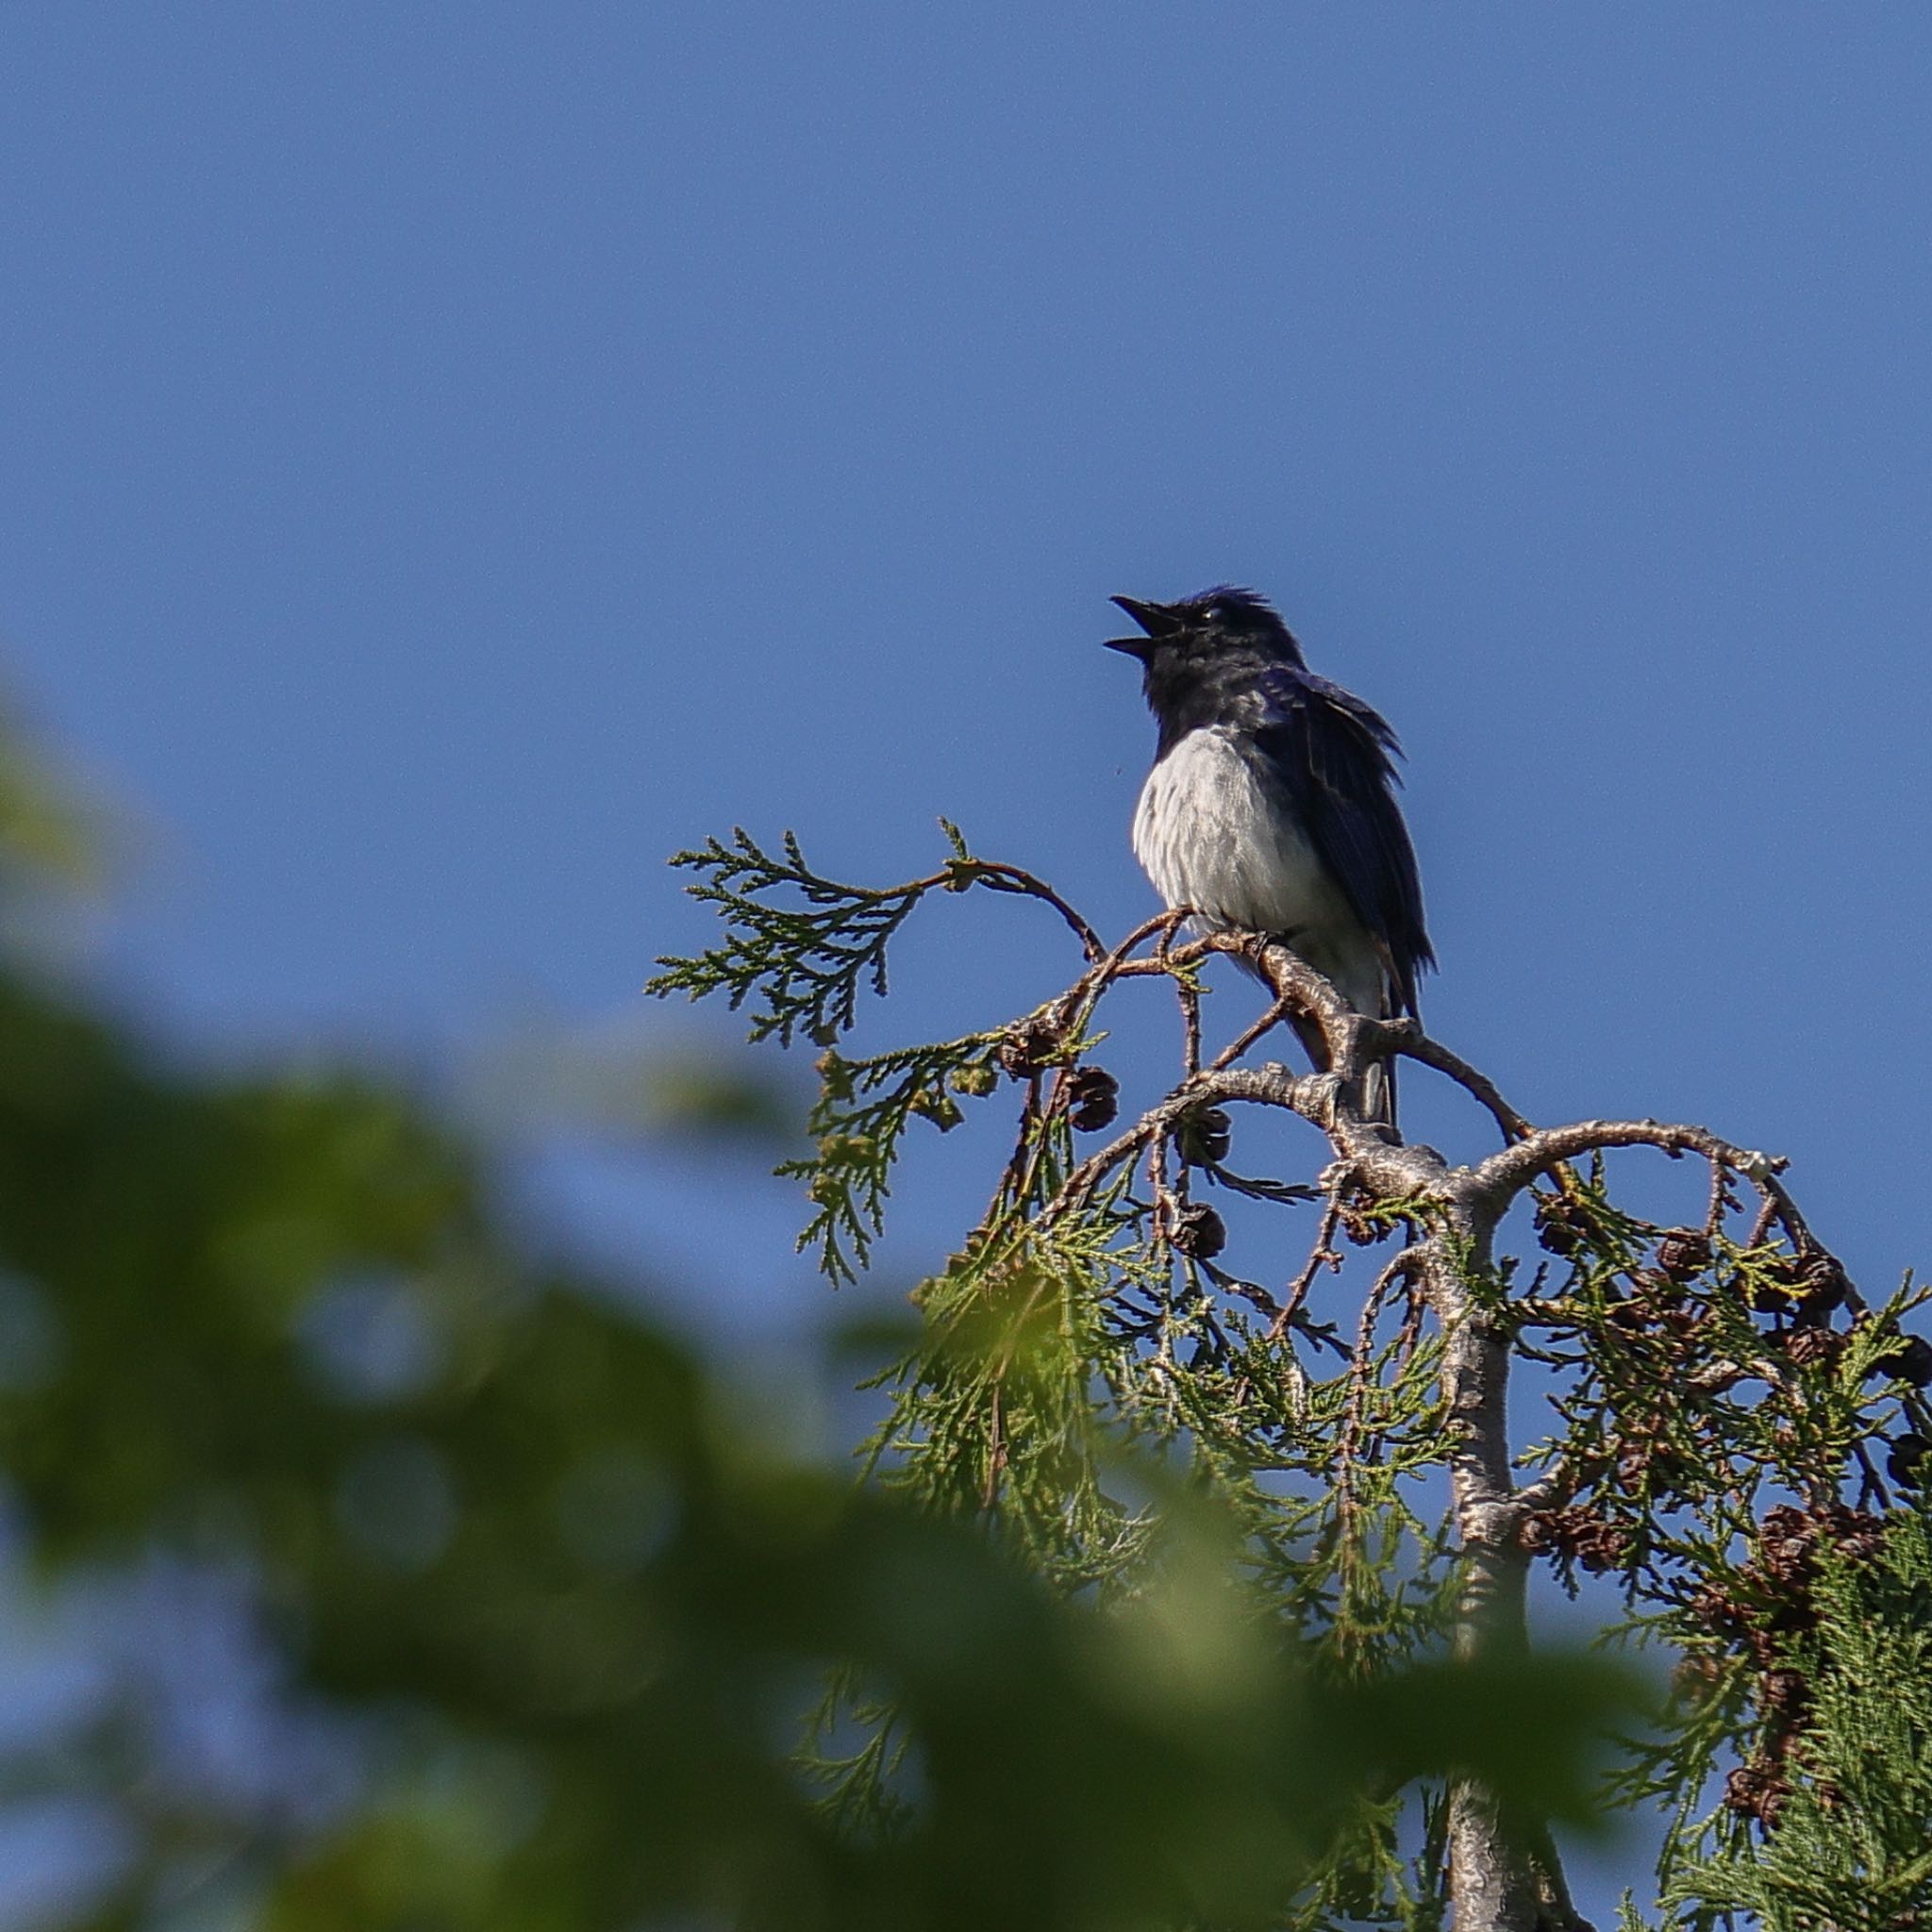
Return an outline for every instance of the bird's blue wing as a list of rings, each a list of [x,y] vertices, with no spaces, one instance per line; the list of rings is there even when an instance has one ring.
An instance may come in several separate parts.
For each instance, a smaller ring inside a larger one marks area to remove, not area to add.
[[[1260,681],[1263,715],[1255,738],[1273,779],[1302,824],[1318,856],[1368,931],[1384,946],[1401,1011],[1414,1012],[1416,977],[1435,961],[1426,933],[1416,858],[1394,791],[1400,781],[1393,763],[1400,748],[1394,733],[1379,713],[1341,687],[1298,667],[1273,666]]]

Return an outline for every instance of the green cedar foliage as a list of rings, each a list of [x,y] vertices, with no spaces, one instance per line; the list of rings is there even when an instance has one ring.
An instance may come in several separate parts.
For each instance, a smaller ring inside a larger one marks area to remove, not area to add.
[[[5,955],[0,965],[0,1439],[21,1561],[51,1602],[161,1566],[237,1590],[256,1621],[263,1725],[320,1740],[339,1790],[295,1805],[195,1772],[130,1685],[8,1766],[12,1792],[98,1796],[128,1834],[85,1920],[100,1928],[241,1924],[279,1932],[625,1932],[713,1924],[766,1932],[1134,1932],[1167,1924],[1270,1925],[1357,1807],[1451,1762],[1473,1763],[1503,1790],[1579,1804],[1583,1739],[1605,1705],[1602,1676],[1574,1667],[1325,1678],[1241,1575],[1235,1549],[1279,1519],[1270,1576],[1285,1575],[1301,1522],[1319,1534],[1336,1514],[1311,1493],[1282,1519],[1239,1439],[1223,1448],[1226,1390],[1206,1397],[1175,1362],[1199,1348],[1285,1391],[1310,1443],[1370,1424],[1389,1378],[1426,1374],[1421,1342],[1370,1374],[1284,1385],[1285,1363],[1212,1307],[1205,1257],[1183,1301],[1121,1184],[1056,1221],[1042,1212],[1069,1172],[1069,1125],[1037,1098],[997,1214],[924,1297],[927,1340],[893,1378],[904,1394],[863,1486],[776,1437],[759,1411],[592,1277],[528,1253],[488,1160],[391,1078],[292,1065],[242,1073],[184,1068],[92,999]],[[741,846],[719,852],[714,878],[796,884],[804,921],[752,928],[688,980],[755,1000],[765,1031],[836,1026],[919,891],[842,893]],[[813,1185],[831,1272],[864,1261],[897,1137],[974,1097],[995,1064],[985,1037],[825,1068]],[[29,786],[0,782],[0,895],[25,922],[42,861],[68,850]],[[1191,1428],[1212,1438],[1230,1474],[1212,1495],[1139,1450]],[[1030,1499],[1017,1540],[987,1537],[976,1504],[1009,1488]],[[1022,888],[958,851],[931,889]],[[841,1688],[801,1765],[805,1721],[827,1680]],[[1077,1027],[1035,1044],[1041,1068],[1076,1050]],[[1367,1601],[1337,1557],[1328,1589]],[[1151,1422],[1124,1433],[1106,1408]]]
[[[983,1522],[1070,1601],[1138,1602],[1162,1574],[1145,1471],[1154,1468],[1232,1524],[1246,1584],[1329,1685],[1363,1687],[1443,1654],[1457,1624],[1457,1527],[1443,1474],[1456,1433],[1439,1385],[1444,1340],[1398,1261],[1354,1284],[1346,1250],[1430,1230],[1426,1202],[1365,1198],[1340,1169],[1280,1181],[1235,1172],[1226,1113],[1189,1103],[1198,1067],[1202,950],[1156,919],[1111,950],[1051,891],[1018,869],[976,859],[950,825],[951,859],[930,877],[874,892],[813,873],[791,838],[774,859],[746,836],[683,858],[727,928],[716,949],[666,962],[655,991],[754,1002],[757,1035],[808,1033],[823,1049],[814,1157],[789,1164],[812,1202],[806,1237],[835,1283],[867,1265],[905,1133],[1017,1093],[1013,1151],[948,1267],[916,1290],[921,1335],[881,1382],[889,1407],[866,1452],[874,1481],[935,1520]],[[1622,1618],[1610,1637],[1677,1662],[1670,1699],[1625,1738],[1609,1789],[1615,1805],[1668,1818],[1656,1897],[1674,1926],[1897,1927],[1932,1923],[1932,1696],[1923,1472],[1932,1466],[1932,1348],[1901,1326],[1925,1298],[1913,1285],[1871,1307],[1807,1227],[1762,1156],[1712,1161],[1708,1210],[1700,1225],[1658,1225],[1617,1205],[1604,1161],[1554,1167],[1532,1190],[1539,1257],[1463,1264],[1465,1297],[1542,1382],[1548,1430],[1519,1457],[1518,1546],[1573,1593],[1584,1577]],[[1031,1013],[943,1042],[850,1058],[835,1043],[858,1020],[860,980],[884,991],[886,941],[929,893],[991,884],[1050,905],[1081,941],[1078,977]],[[1445,1923],[1443,1796],[1427,1780],[1370,1792],[1277,1922],[1303,1931]],[[822,1711],[818,1767],[841,1818],[890,1828],[904,1723],[892,1700],[847,1675]],[[1125,1127],[1115,1125],[1116,1074],[1094,1059],[1101,1005],[1148,978],[1177,992],[1183,1048],[1163,1097]],[[1222,1205],[1325,1203],[1296,1267],[1249,1212],[1240,1230],[1253,1280],[1228,1267],[1229,1233]],[[1483,1083],[1437,1056],[1512,1140],[1530,1131]],[[1245,1064],[1284,1016],[1267,1013],[1211,1065]]]
[[[1923,1509],[1893,1511],[1882,1531],[1850,1551],[1844,1539],[1812,1547],[1779,1633],[1749,1688],[1752,1755],[1731,1775],[1771,1828],[1748,1832],[1728,1810],[1698,1838],[1703,1855],[1687,1857],[1673,1871],[1665,1901],[1677,1908],[1674,1924],[1702,1928],[1747,1918],[1771,1932],[1897,1932],[1923,1923],[1932,1903],[1932,1842],[1926,1827],[1927,1764],[1932,1743],[1932,1526]],[[1696,1692],[1721,1707],[1726,1687],[1699,1678]]]

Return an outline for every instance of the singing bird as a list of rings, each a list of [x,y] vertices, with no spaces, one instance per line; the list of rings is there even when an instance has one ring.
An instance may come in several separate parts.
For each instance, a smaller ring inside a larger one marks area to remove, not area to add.
[[[1276,938],[1328,978],[1356,1011],[1381,1019],[1417,1013],[1417,977],[1434,965],[1413,848],[1395,795],[1399,744],[1389,724],[1361,699],[1308,670],[1295,638],[1267,601],[1247,589],[1218,587],[1171,605],[1114,597],[1144,634],[1107,641],[1142,663],[1146,701],[1158,727],[1156,761],[1141,792],[1133,825],[1134,853],[1169,907],[1191,907],[1203,930],[1246,929]],[[1377,1065],[1368,1074],[1365,1100],[1370,1116],[1394,1127],[1393,1069]],[[1327,1063],[1318,1028],[1297,1026],[1318,1068]]]

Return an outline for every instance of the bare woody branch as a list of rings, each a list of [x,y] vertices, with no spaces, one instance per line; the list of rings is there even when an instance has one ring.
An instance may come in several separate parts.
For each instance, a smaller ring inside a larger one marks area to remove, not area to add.
[[[1621,1536],[1616,1488],[1636,1440],[1670,1427],[1656,1400],[1656,1363],[1672,1362],[1672,1412],[1717,1403],[1740,1379],[1761,1381],[1774,1434],[1700,1461],[1698,1441],[1678,1435],[1680,1467],[1718,1472],[1714,1512],[1748,1540],[1757,1468],[1790,1474],[1801,1441],[1813,1459],[1799,1472],[1815,1511],[1838,1505],[1814,1411],[1819,1365],[1855,1349],[1852,1369],[1879,1374],[1905,1343],[1878,1325],[1810,1229],[1780,1179],[1786,1163],[1690,1123],[1591,1118],[1540,1127],[1513,1108],[1493,1081],[1411,1020],[1356,1014],[1324,977],[1279,941],[1235,931],[1186,937],[1187,908],[1156,915],[1109,948],[1072,907],[1030,873],[972,856],[955,835],[954,858],[940,872],[876,894],[811,874],[791,844],[777,861],[741,841],[691,858],[714,876],[706,895],[739,913],[752,939],[671,969],[660,988],[765,997],[767,1031],[848,1024],[854,992],[868,976],[883,990],[884,942],[923,893],[978,886],[1043,901],[1079,940],[1086,965],[1073,984],[1003,1034],[974,1035],[913,1081],[908,1107],[946,1126],[960,1117],[952,1093],[987,1094],[1002,1070],[1025,1083],[1016,1144],[992,1205],[964,1254],[963,1295],[981,1292],[971,1271],[1009,1234],[1019,1249],[1089,1257],[1074,1291],[1118,1304],[1172,1387],[1188,1377],[1172,1350],[1169,1256],[1179,1260],[1214,1362],[1229,1359],[1208,1289],[1245,1296],[1268,1317],[1215,1398],[1232,1441],[1284,1428],[1275,1380],[1310,1386],[1293,1355],[1296,1336],[1336,1337],[1304,1309],[1323,1268],[1339,1267],[1338,1230],[1362,1240],[1399,1224],[1405,1240],[1362,1308],[1338,1435],[1341,1513],[1355,1508],[1382,1464],[1368,1433],[1375,1319],[1397,1284],[1406,1288],[1411,1341],[1426,1309],[1439,1332],[1428,1398],[1458,1552],[1454,1647],[1464,1657],[1512,1657],[1526,1646],[1525,1586],[1533,1540],[1554,1535],[1549,1518],[1589,1519],[1602,1538]],[[1229,1174],[1201,1151],[1205,1111],[1240,1102],[1294,1115],[1323,1136],[1319,1227],[1282,1300],[1212,1264],[1225,1229],[1189,1191],[1193,1171],[1263,1199],[1308,1198],[1312,1191]],[[1466,1781],[1452,1789],[1447,1828],[1457,1932],[1582,1932],[1552,1846],[1536,1820],[1505,1817],[1489,1792]],[[1603,1338],[1629,1334],[1630,1398],[1595,1437],[1566,1434],[1540,1457],[1543,1473],[1520,1484],[1507,1411],[1510,1359],[1547,1327],[1559,1338],[1540,1359],[1601,1372]],[[1182,1078],[1094,1152],[1078,1158],[1074,1133],[1109,1128],[1116,1083],[1087,1058],[1099,1006],[1118,985],[1152,977],[1174,985],[1182,1012]],[[1365,1075],[1378,1062],[1405,1059],[1433,1070],[1470,1097],[1502,1144],[1462,1165],[1404,1141],[1366,1112]],[[1638,1147],[1707,1163],[1710,1186],[1703,1229],[1657,1229],[1623,1213],[1572,1170],[1591,1156]],[[1558,1296],[1515,1282],[1492,1253],[1497,1228],[1514,1203],[1552,1174],[1558,1192],[1540,1195],[1540,1232],[1553,1256],[1575,1255],[1552,1236],[1592,1245]],[[1216,954],[1233,958],[1268,989],[1265,1007],[1219,1051],[1203,1051],[1200,970]],[[996,1391],[980,1500],[991,1511],[1027,1437],[1008,1416]],[[1893,1478],[1909,1454],[1932,1458],[1932,1419],[1909,1387],[1890,1396],[1916,1431],[1893,1445]],[[1311,1052],[1310,1072],[1257,1057],[1285,1026]],[[817,1173],[836,1191],[845,1117],[832,1115]],[[1864,1468],[1867,1495],[1884,1496],[1863,1440],[1830,1451]],[[783,890],[806,898],[793,933],[761,895]],[[1725,1238],[1726,1217],[1757,1195],[1744,1241]],[[1833,1331],[1817,1315],[1826,1291],[1854,1316]],[[1710,1285],[1687,1307],[1683,1282],[1702,1270]]]

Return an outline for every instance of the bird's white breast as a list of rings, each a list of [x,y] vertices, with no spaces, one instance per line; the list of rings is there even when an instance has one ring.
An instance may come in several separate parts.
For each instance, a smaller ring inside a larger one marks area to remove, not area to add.
[[[1291,815],[1271,799],[1259,776],[1224,730],[1207,726],[1184,737],[1154,766],[1141,791],[1132,829],[1135,854],[1167,905],[1191,905],[1210,926],[1227,925],[1277,935],[1332,978],[1365,1011],[1364,1000],[1380,1001],[1380,971],[1373,943]]]

